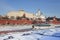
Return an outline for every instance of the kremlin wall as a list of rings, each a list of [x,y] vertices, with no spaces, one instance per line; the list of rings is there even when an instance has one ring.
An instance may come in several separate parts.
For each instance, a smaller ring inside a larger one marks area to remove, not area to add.
[[[36,13],[25,12],[27,11],[23,10],[20,10],[18,11],[11,11],[6,14],[7,15],[1,16],[0,14],[0,24],[3,25],[9,24],[13,25],[17,24],[15,25],[26,24],[34,24],[47,23],[60,24],[60,19],[55,17],[50,17],[46,18],[45,14],[44,16],[43,13],[39,10],[38,9]],[[52,20],[52,21],[51,22],[51,20]],[[59,21],[58,22],[58,20],[59,20]]]

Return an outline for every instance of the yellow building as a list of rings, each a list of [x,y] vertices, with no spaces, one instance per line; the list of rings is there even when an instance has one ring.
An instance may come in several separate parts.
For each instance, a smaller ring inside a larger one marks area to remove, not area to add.
[[[17,16],[22,17],[23,15],[24,14],[25,14],[27,18],[33,18],[35,15],[33,13],[25,12],[24,10],[20,10],[18,11],[12,11],[8,13],[7,12],[7,17],[8,15],[10,19],[11,16],[14,16],[16,19]]]
[[[26,17],[29,18],[36,19],[37,18],[41,18],[42,21],[45,21],[46,18],[45,17],[41,12],[39,9],[36,14],[27,12],[23,10],[18,10],[20,11],[12,11],[7,13],[7,15],[10,19],[12,16],[15,18],[18,16],[21,17],[25,14]]]

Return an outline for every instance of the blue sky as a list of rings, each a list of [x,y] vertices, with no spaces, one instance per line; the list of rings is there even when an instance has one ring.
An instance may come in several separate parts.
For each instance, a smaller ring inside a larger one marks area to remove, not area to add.
[[[2,15],[6,14],[10,11],[17,11],[21,9],[23,9],[28,12],[36,13],[37,10],[40,9],[44,15],[49,16],[55,16],[60,17],[60,0],[0,0],[0,15]]]

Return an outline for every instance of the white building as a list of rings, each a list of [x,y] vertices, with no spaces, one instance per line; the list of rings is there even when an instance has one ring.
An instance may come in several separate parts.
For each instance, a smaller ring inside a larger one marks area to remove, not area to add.
[[[41,9],[39,9],[36,14],[36,18],[40,18],[42,21],[46,21],[46,18],[40,10]]]
[[[25,14],[27,18],[31,18],[36,19],[37,18],[41,18],[42,21],[45,21],[46,18],[45,17],[39,9],[36,14],[27,12],[23,10],[18,10],[20,11],[12,11],[7,13],[7,17],[8,15],[10,19],[12,15],[13,16],[14,16],[15,19],[17,16],[21,17]]]

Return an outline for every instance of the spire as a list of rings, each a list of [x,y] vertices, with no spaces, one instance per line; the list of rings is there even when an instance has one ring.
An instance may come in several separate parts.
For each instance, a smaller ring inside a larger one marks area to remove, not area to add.
[[[37,12],[39,14],[37,15],[42,15],[42,13],[39,8]]]
[[[36,14],[36,16],[40,17],[42,14],[42,13],[39,8]]]

